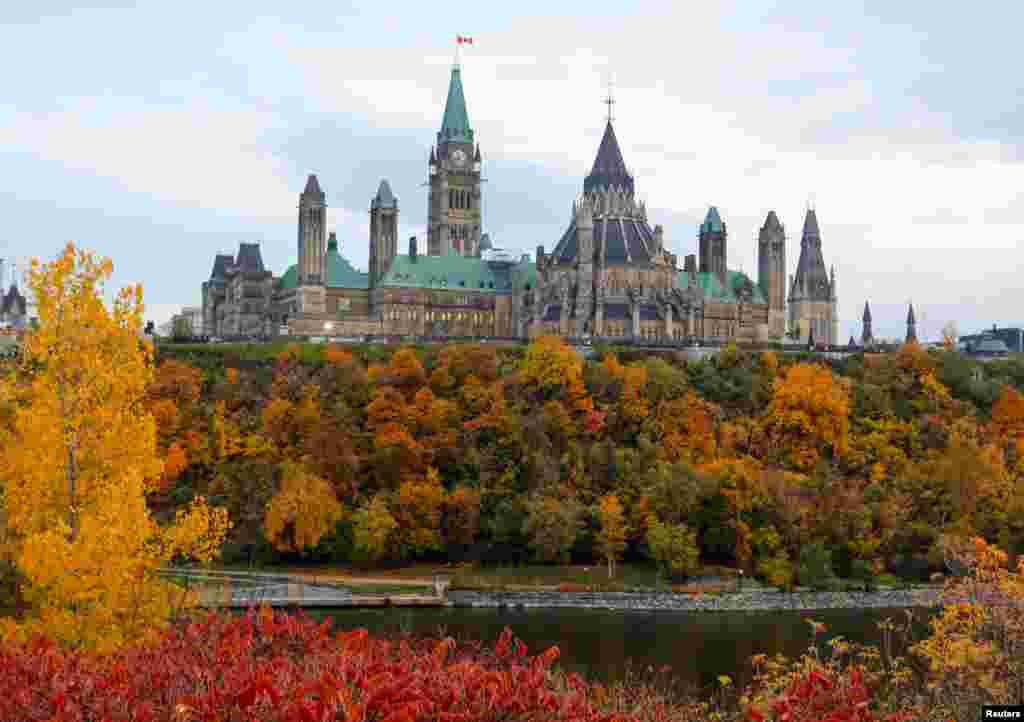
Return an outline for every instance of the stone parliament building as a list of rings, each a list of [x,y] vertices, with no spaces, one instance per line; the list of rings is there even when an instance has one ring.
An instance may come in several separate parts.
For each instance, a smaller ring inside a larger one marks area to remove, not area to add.
[[[298,262],[279,276],[264,267],[258,243],[241,243],[236,256],[216,255],[209,279],[202,284],[203,334],[219,338],[313,337],[528,338],[549,332],[572,338],[664,343],[795,340],[832,345],[839,344],[835,273],[826,271],[816,213],[809,208],[804,221],[796,273],[787,280],[785,228],[774,211],[769,212],[758,237],[758,281],[727,267],[727,226],[714,206],[697,229],[697,253],[680,259],[668,250],[661,225],[650,226],[644,201],[638,199],[609,115],[592,168],[565,228],[549,252],[539,244],[534,258],[513,256],[492,247],[483,227],[480,148],[469,122],[459,65],[453,66],[442,123],[428,162],[429,188],[426,254],[419,254],[416,237],[409,239],[406,254],[399,253],[399,203],[385,179],[369,204],[369,270],[360,272],[342,255],[334,232],[328,232],[325,194],[316,175],[310,175],[299,198],[297,233]]]

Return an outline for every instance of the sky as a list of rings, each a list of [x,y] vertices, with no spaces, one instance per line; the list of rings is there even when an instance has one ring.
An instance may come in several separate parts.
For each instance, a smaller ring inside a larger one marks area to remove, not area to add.
[[[183,305],[197,305],[216,253],[235,253],[239,242],[260,242],[265,263],[278,275],[296,260],[296,207],[307,173],[318,174],[344,256],[366,269],[369,203],[381,179],[387,177],[400,203],[400,238],[425,237],[427,158],[442,117],[456,33],[475,38],[461,58],[468,111],[484,158],[484,228],[496,245],[519,253],[552,247],[566,227],[604,129],[608,82],[614,84],[616,133],[651,222],[664,225],[667,248],[682,257],[696,251],[696,228],[710,204],[718,207],[729,229],[728,265],[756,277],[756,233],[772,208],[787,227],[789,274],[795,271],[804,212],[813,203],[821,226],[825,262],[836,267],[842,338],[860,333],[864,302],[871,302],[876,337],[903,337],[908,302],[914,302],[920,338],[939,339],[943,325],[954,320],[962,333],[1024,322],[1020,248],[1024,239],[1024,84],[1018,62],[1024,3],[898,2],[545,2],[487,3],[371,2],[151,2],[38,0],[0,8],[0,63],[5,68],[0,110],[0,258],[52,258],[69,239],[114,260],[113,286],[143,282],[149,319],[162,323]]]

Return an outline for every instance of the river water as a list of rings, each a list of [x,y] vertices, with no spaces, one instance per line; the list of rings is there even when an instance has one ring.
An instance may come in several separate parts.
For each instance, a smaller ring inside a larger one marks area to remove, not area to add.
[[[841,636],[853,642],[878,644],[882,636],[876,625],[886,617],[903,622],[906,611],[899,609],[739,612],[655,612],[572,609],[489,609],[455,608],[425,609],[320,609],[314,616],[332,619],[336,628],[366,627],[370,632],[385,635],[447,636],[493,643],[506,625],[529,647],[532,654],[556,644],[560,649],[562,668],[584,674],[588,679],[610,681],[624,678],[628,669],[670,666],[678,682],[706,690],[714,689],[718,675],[728,675],[739,685],[750,681],[750,657],[757,654],[798,656],[807,649],[811,639],[808,618],[824,623],[827,631],[819,640]],[[928,612],[920,609],[914,612],[916,619],[924,621]]]

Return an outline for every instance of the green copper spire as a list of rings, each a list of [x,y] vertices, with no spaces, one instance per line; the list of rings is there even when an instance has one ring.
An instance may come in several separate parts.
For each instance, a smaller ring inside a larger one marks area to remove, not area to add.
[[[452,69],[446,104],[441,129],[438,135],[438,143],[447,142],[462,142],[471,143],[473,139],[473,132],[470,128],[462,84],[460,67],[456,65]]]

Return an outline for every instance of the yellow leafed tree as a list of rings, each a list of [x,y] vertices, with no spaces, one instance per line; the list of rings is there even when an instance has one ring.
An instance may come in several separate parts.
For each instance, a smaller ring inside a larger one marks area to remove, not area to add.
[[[343,510],[329,481],[306,472],[299,464],[285,464],[281,488],[268,505],[264,523],[266,537],[275,547],[283,551],[299,551],[315,547],[323,537],[332,532],[343,516]]]
[[[824,452],[834,457],[842,457],[848,449],[850,404],[848,385],[844,380],[836,378],[827,367],[810,363],[800,363],[790,367],[774,383],[773,397],[765,420],[765,428],[777,454],[799,471],[808,471],[816,465]]]
[[[37,304],[39,326],[26,337],[21,365],[5,382],[0,394],[16,401],[15,417],[0,439],[0,487],[7,528],[4,542],[27,581],[24,595],[31,607],[23,620],[3,624],[6,635],[24,635],[41,632],[66,643],[105,650],[161,631],[175,610],[196,600],[155,576],[154,571],[174,558],[189,557],[204,561],[215,555],[228,525],[226,512],[209,508],[201,498],[167,526],[161,526],[149,515],[145,495],[160,482],[164,464],[158,453],[155,420],[144,401],[153,375],[151,347],[142,341],[142,287],[123,288],[108,308],[102,287],[112,272],[112,263],[69,245],[56,260],[45,265],[33,260],[29,283]]]

